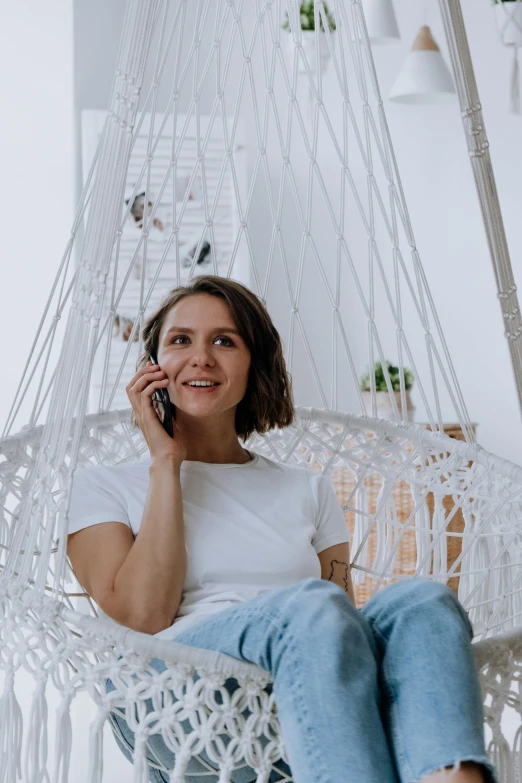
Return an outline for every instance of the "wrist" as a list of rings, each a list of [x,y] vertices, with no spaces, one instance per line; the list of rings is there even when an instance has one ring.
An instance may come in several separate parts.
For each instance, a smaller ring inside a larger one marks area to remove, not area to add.
[[[152,457],[148,472],[152,471],[154,472],[165,471],[178,473],[180,472],[181,462],[179,458],[172,455],[162,455],[158,456]]]

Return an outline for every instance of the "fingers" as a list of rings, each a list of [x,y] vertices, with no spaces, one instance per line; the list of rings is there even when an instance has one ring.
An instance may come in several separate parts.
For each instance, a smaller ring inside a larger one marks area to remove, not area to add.
[[[160,387],[168,384],[170,379],[166,378],[165,379],[161,379],[151,382],[149,382],[147,386],[143,389],[139,390],[142,398],[145,396],[151,397],[155,390]]]
[[[147,374],[159,372],[165,372],[160,369],[159,365],[153,365],[149,360],[143,367],[139,369],[126,386],[126,390],[129,391],[134,385],[136,381],[143,377]]]
[[[160,377],[165,374],[164,370],[158,370],[152,373],[147,373],[140,378],[134,385],[134,387],[130,390],[136,394],[143,394],[153,384],[169,382],[169,378],[164,378]]]
[[[140,370],[131,381],[126,388],[128,394],[133,393],[142,393],[151,382],[168,382],[168,378],[161,378],[161,376],[165,374],[165,371],[161,369],[151,369],[146,367],[140,369]]]
[[[154,411],[153,401],[152,398],[157,389],[167,387],[169,382],[168,377],[160,377],[166,373],[157,365],[153,365],[150,361],[138,371],[127,386],[126,391],[138,421],[144,416],[147,420],[153,411],[156,413],[157,418],[161,419],[158,411]]]

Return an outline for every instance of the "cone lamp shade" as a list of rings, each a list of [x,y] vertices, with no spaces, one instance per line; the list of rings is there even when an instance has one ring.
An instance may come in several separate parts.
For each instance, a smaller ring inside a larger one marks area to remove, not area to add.
[[[395,42],[400,39],[400,35],[394,9],[392,4],[392,0],[362,0],[362,5],[369,37],[371,44],[386,44]]]
[[[430,27],[423,26],[420,30],[406,61],[396,80],[389,97],[392,101],[413,104],[445,103],[453,100],[456,93],[453,78],[432,35]]]

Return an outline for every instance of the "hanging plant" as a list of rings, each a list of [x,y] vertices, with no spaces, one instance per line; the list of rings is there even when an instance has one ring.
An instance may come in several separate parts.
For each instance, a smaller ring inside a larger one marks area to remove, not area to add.
[[[314,69],[314,63],[319,59],[321,73],[325,73],[330,57],[330,52],[323,20],[323,15],[319,14],[320,31],[322,35],[316,36],[314,4],[314,0],[309,0],[300,4],[299,16],[302,44],[306,59],[311,68]],[[321,3],[322,9],[330,32],[336,31],[336,25],[326,3]],[[306,73],[306,67],[303,59],[298,57],[298,71],[301,75]],[[282,28],[290,32],[290,19],[287,10]],[[289,50],[293,54],[295,49],[294,36],[288,36],[288,44]],[[330,45],[334,46],[335,36],[331,35]],[[317,43],[320,47],[317,52]],[[294,35],[297,31],[293,29]]]
[[[387,360],[386,365],[392,387],[391,394],[388,390],[382,364],[376,361],[373,371],[376,393],[374,399],[371,392],[370,373],[365,374],[361,379],[360,383],[364,405],[367,411],[372,411],[375,403],[377,417],[383,419],[392,421],[396,419],[395,406],[403,420],[410,421],[414,420],[415,407],[409,393],[415,378],[409,369],[403,367],[406,409],[403,411],[403,402],[401,398],[400,383],[401,372],[399,367],[394,366]]]
[[[300,25],[302,30],[307,31],[315,31],[314,0],[308,0],[310,1],[301,3],[299,12],[300,16]],[[336,29],[334,18],[330,12],[326,3],[323,3],[324,14],[325,14],[330,30],[332,31]],[[282,26],[283,29],[288,30],[290,29],[290,25],[288,13],[287,11],[285,14],[285,20]],[[321,15],[319,15],[321,32],[324,32],[324,23]]]
[[[376,362],[374,367],[375,385],[376,391],[388,391],[383,368],[381,362]],[[400,369],[392,364],[388,361],[386,361],[389,377],[394,391],[400,391]],[[415,378],[409,369],[404,368],[404,381],[406,390],[411,389]],[[368,373],[361,378],[361,390],[366,391],[370,391],[370,375]]]

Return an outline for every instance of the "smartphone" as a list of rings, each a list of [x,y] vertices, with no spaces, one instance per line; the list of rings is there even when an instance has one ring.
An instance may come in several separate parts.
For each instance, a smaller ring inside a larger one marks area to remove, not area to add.
[[[156,389],[152,397],[154,403],[155,401],[159,407],[161,416],[160,420],[165,430],[170,437],[174,438],[173,423],[172,424],[173,415],[172,406],[168,392],[166,388]],[[151,353],[150,360],[155,366],[157,363],[156,359]]]

